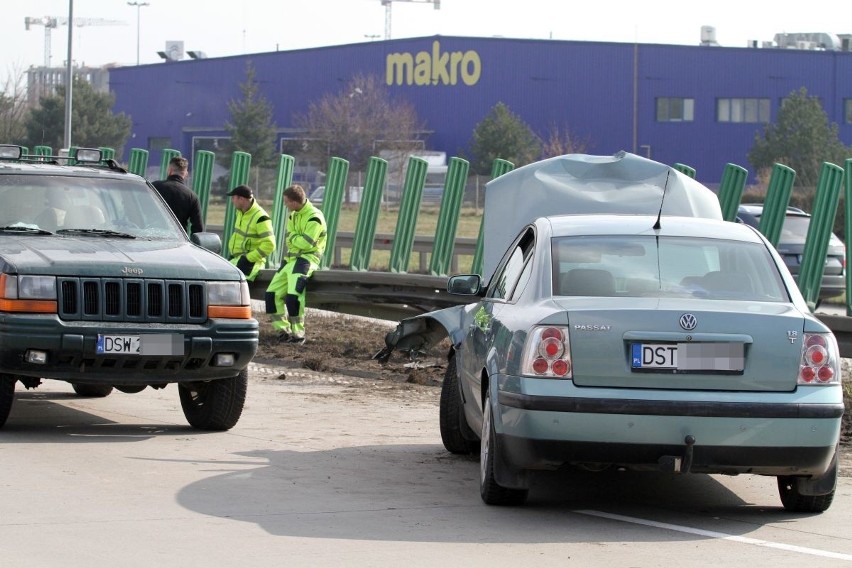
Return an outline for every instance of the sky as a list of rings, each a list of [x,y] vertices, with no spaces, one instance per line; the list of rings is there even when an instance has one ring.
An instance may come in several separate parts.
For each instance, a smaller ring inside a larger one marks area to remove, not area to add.
[[[843,24],[843,12],[835,1],[783,2],[772,4],[761,2],[718,0],[647,0],[617,0],[578,2],[566,0],[440,0],[440,10],[427,0],[392,0],[391,7],[391,39],[437,35],[699,45],[702,26],[715,27],[716,42],[725,47],[747,47],[749,40],[771,41],[776,33],[807,32],[852,33],[852,23]],[[73,0],[72,60],[78,65],[136,65],[138,54],[139,64],[163,63],[156,51],[165,51],[167,42],[184,41],[184,50],[203,51],[209,58],[372,41],[384,39],[387,11],[381,0],[154,0],[140,0],[148,6],[130,6],[126,0]],[[3,86],[30,66],[45,64],[45,25],[35,24],[25,29],[26,16],[45,23],[46,18],[69,18],[69,0],[3,1],[3,17],[0,21],[0,78]],[[64,66],[67,59],[68,25],[50,28],[51,66]]]

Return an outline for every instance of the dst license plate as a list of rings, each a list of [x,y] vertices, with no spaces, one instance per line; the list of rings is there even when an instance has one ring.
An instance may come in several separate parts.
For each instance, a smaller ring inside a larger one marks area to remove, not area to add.
[[[723,342],[717,343],[674,343],[670,344],[634,343],[631,347],[631,367],[636,370],[645,369],[675,370],[684,371],[726,371],[730,372],[743,371],[744,367],[744,347],[743,343]]]

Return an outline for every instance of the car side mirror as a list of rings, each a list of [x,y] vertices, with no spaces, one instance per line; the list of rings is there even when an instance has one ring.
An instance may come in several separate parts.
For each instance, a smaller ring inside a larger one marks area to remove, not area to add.
[[[191,242],[205,249],[217,254],[221,254],[222,246],[221,239],[218,234],[211,232],[200,232],[198,233],[193,233],[190,237]]]
[[[453,276],[448,279],[447,287],[447,291],[452,294],[463,295],[478,295],[481,287],[481,279],[479,275],[474,274],[472,275],[463,275]]]

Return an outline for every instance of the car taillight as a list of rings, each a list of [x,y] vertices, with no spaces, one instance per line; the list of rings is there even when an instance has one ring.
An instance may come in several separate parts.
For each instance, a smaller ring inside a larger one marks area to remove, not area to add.
[[[840,375],[838,367],[838,348],[834,336],[829,334],[805,333],[803,337],[802,352],[798,380],[798,384],[836,384],[840,382]]]
[[[537,326],[530,331],[525,346],[522,365],[522,374],[540,377],[561,378],[572,378],[572,366],[569,347],[568,328],[560,326]]]

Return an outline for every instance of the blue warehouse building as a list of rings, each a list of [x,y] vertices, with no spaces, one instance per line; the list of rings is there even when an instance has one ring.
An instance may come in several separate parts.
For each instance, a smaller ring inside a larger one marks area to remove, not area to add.
[[[767,123],[774,121],[785,97],[803,87],[821,100],[830,122],[838,124],[842,142],[852,146],[852,54],[848,51],[670,45],[434,36],[207,59],[199,59],[111,69],[110,89],[116,96],[115,112],[125,112],[133,118],[132,134],[124,158],[132,147],[148,149],[154,162],[163,148],[174,148],[189,156],[199,149],[216,150],[230,118],[228,101],[242,99],[240,88],[250,61],[261,93],[272,104],[281,150],[290,153],[303,134],[294,124],[294,115],[306,113],[311,102],[342,91],[354,75],[376,75],[386,83],[392,97],[412,103],[429,132],[424,134],[426,148],[464,156],[474,128],[499,101],[505,104],[543,138],[553,127],[567,131],[593,154],[612,154],[624,149],[667,164],[684,163],[696,168],[698,180],[712,186],[718,183],[729,161],[749,169],[752,182],[756,174],[746,158],[749,150]]]

